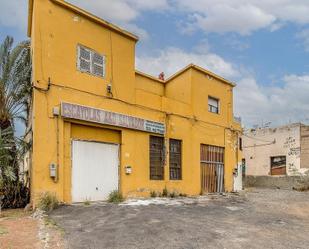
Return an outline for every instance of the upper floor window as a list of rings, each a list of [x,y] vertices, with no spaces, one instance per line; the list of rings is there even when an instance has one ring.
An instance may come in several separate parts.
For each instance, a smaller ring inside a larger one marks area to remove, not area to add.
[[[219,99],[214,98],[209,96],[208,99],[208,111],[213,113],[217,113],[218,115],[219,111]]]
[[[77,66],[79,71],[91,74],[95,76],[102,77],[102,79],[105,75],[105,57],[95,51],[80,45],[78,45],[78,57]]]

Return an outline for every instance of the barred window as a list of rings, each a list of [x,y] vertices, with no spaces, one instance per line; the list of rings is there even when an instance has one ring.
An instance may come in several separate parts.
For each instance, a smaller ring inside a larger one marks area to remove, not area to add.
[[[78,64],[78,69],[82,72],[86,72],[96,76],[101,77],[103,78],[105,74],[105,56],[101,55],[93,50],[87,48],[80,45],[78,45],[78,61],[77,66]]]
[[[182,158],[181,160],[182,154],[182,140],[170,139],[169,144],[169,162],[170,176],[170,180],[181,180],[182,178]]]
[[[153,180],[163,180],[164,178],[164,160],[165,156],[164,149],[164,137],[150,136],[149,151],[150,149],[150,179]]]

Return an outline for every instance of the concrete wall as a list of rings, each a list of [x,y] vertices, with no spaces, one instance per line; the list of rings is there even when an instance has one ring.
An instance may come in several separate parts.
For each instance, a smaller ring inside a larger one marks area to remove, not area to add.
[[[244,182],[244,186],[247,187],[273,188],[288,189],[293,189],[302,191],[304,190],[308,190],[309,186],[309,177],[307,176],[246,176]]]
[[[301,128],[301,142],[300,146],[301,150],[300,161],[301,159],[300,165],[301,169],[305,169],[309,168],[309,126],[302,125]]]
[[[274,128],[253,129],[245,132],[243,139],[243,154],[246,161],[246,175],[259,176],[265,176],[270,175],[270,157],[275,156],[286,156],[286,172],[288,176],[303,174],[305,173],[307,169],[301,168],[300,158],[301,158],[300,124],[292,124],[290,125]],[[307,142],[305,146],[308,146]]]

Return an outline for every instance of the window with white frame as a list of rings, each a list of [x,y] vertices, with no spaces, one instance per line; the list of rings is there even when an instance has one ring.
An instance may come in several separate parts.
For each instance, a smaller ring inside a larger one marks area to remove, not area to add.
[[[212,97],[209,96],[208,99],[208,111],[214,113],[218,114],[219,112],[219,99]]]
[[[78,45],[78,59],[77,64],[78,70],[103,78],[105,75],[105,57],[95,51],[80,45]]]

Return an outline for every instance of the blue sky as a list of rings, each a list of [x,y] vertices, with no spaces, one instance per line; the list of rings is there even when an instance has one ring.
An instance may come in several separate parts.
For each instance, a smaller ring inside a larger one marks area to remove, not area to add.
[[[138,35],[140,39],[137,45],[136,68],[156,76],[163,70],[168,76],[190,63],[194,63],[223,76],[228,79],[237,83],[234,93],[235,115],[241,116],[244,124],[248,127],[268,122],[277,125],[300,121],[309,123],[309,0],[155,0],[90,0],[86,1],[78,0],[70,0],[70,2],[79,6]],[[14,36],[17,42],[26,38],[27,12],[27,0],[0,0],[2,8],[0,10],[0,37],[2,41],[7,34]]]

